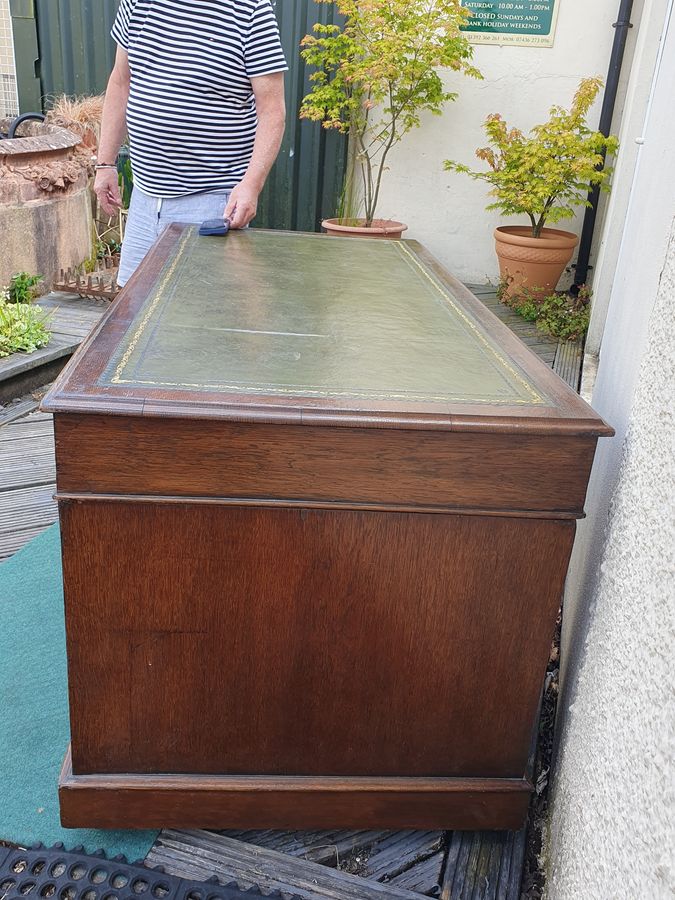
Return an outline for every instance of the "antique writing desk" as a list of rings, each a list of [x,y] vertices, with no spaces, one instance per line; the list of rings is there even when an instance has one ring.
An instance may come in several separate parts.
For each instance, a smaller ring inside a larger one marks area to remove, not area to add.
[[[417,244],[255,231],[201,239],[194,229],[171,226],[45,400],[44,409],[54,411],[67,630],[72,745],[60,781],[61,816],[68,827],[339,827],[508,828],[522,825],[531,789],[526,769],[537,706],[577,518],[581,516],[596,440],[611,429]]]

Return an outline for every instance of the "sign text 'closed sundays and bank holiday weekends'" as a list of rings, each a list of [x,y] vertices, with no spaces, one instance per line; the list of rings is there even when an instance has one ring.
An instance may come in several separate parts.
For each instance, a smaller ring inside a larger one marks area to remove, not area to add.
[[[542,47],[552,47],[553,43],[559,0],[464,0],[464,6],[471,10],[472,16],[465,30],[473,43],[511,44],[526,45]]]

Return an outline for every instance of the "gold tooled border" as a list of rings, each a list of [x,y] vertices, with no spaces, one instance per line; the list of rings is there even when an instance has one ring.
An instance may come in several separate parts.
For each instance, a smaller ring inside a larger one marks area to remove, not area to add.
[[[397,245],[401,252],[410,259],[412,263],[416,266],[427,280],[431,282],[444,299],[475,334],[480,341],[512,376],[517,381],[529,392],[532,398],[531,404],[539,404],[544,402],[543,398],[537,393],[529,382],[524,378],[496,351],[492,345],[481,332],[476,325],[464,312],[452,298],[428,272],[417,257],[413,255],[403,243],[399,241]]]
[[[499,363],[530,395],[531,399],[510,398],[506,400],[428,395],[415,397],[408,393],[390,393],[382,396],[373,391],[322,391],[303,388],[292,388],[268,385],[260,389],[246,384],[246,392],[252,394],[277,394],[368,399],[401,400],[411,402],[455,402],[482,403],[490,405],[528,405],[541,404],[546,402],[533,388],[494,348],[478,328],[435,279],[431,277],[419,260],[400,241],[391,241],[392,245],[402,254],[404,261],[417,267],[420,271]],[[204,390],[242,392],[243,383],[233,385],[142,380],[138,379],[124,379],[122,375],[134,351],[138,345],[185,252],[188,241],[193,237],[193,229],[189,229],[181,240],[175,258],[165,273],[154,298],[145,313],[130,343],[117,366],[110,380],[111,384],[143,385],[159,387],[194,388]]]
[[[124,384],[135,383],[132,381],[126,381],[122,379],[121,375],[146,328],[150,319],[162,297],[170,279],[174,273],[184,253],[187,242],[192,233],[189,229],[181,240],[177,254],[173,262],[166,272],[154,299],[148,308],[135,334],[117,366],[111,379],[111,383],[120,383]]]

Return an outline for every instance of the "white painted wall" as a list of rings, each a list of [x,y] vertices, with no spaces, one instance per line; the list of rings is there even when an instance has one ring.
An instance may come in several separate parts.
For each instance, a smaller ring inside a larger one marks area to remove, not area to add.
[[[657,61],[661,53],[664,23],[669,0],[646,0],[639,22],[634,57],[631,65],[625,65],[624,72],[630,76],[619,130],[620,150],[614,163],[613,188],[605,207],[607,219],[615,223],[623,223],[627,215],[634,175],[639,156]],[[623,231],[621,227],[604,228],[599,220],[596,235],[596,252],[594,256],[592,313],[585,349],[586,354],[597,355],[601,344]]]
[[[605,268],[610,298],[592,404],[618,431],[614,441],[600,441],[587,500],[588,519],[580,524],[565,595],[563,631],[563,686],[558,724],[559,748],[555,763],[548,854],[548,899],[659,900],[675,896],[675,544],[675,119],[671,97],[675,80],[675,24],[671,1],[661,5],[664,43],[625,213],[614,207],[605,224],[608,233],[617,229],[621,235],[616,275]]]
[[[664,41],[650,106],[643,130],[644,142],[639,146],[626,208],[614,208],[614,216],[605,222],[606,235],[620,234],[616,269],[604,268],[602,281],[595,286],[597,291],[610,293],[611,297],[600,353],[597,378],[589,400],[595,408],[618,432],[615,440],[600,441],[587,498],[587,518],[580,523],[567,582],[563,639],[563,680],[567,665],[575,664],[574,654],[579,643],[574,637],[582,634],[587,598],[592,595],[602,553],[602,538],[612,496],[616,488],[622,451],[632,407],[633,396],[650,332],[651,313],[662,274],[675,206],[675,120],[672,97],[675,80],[675,37],[672,19],[673,0],[665,0],[662,7]],[[663,23],[667,14],[669,23],[667,31]]]
[[[671,239],[627,431],[608,526],[599,544],[603,549],[588,630],[575,636],[582,654],[578,673],[570,674],[561,744],[556,763],[548,857],[547,899],[665,900],[675,896],[675,302],[675,218]]]
[[[489,113],[500,112],[510,124],[525,130],[546,119],[552,104],[568,105],[582,76],[606,75],[619,0],[558,0],[560,6],[555,45],[552,49],[475,45],[475,62],[485,78],[479,82],[450,73],[444,78],[449,90],[458,91],[459,96],[442,117],[426,116],[420,129],[407,135],[391,157],[390,170],[386,176],[378,215],[404,221],[411,227],[406,236],[422,241],[459,279],[475,283],[497,278],[498,268],[494,254],[493,229],[506,221],[484,209],[488,200],[486,187],[464,176],[443,171],[443,160],[450,158],[470,164],[479,163],[474,157],[475,148],[486,145],[482,125]],[[569,225],[570,230],[580,231],[579,220]],[[636,22],[641,3],[636,1]],[[628,40],[633,44],[635,27]],[[520,224],[514,217],[507,224]]]

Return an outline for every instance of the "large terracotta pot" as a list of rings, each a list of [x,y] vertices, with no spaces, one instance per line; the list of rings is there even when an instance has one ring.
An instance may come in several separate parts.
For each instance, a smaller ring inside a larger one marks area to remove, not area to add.
[[[496,229],[494,233],[501,278],[511,280],[506,290],[507,298],[526,290],[535,297],[541,298],[553,292],[565,268],[570,261],[578,241],[577,236],[569,232],[555,229],[544,228],[539,238],[532,237],[531,228],[527,226],[504,226]]]
[[[346,237],[363,237],[385,239],[401,239],[402,233],[408,229],[407,225],[395,221],[378,219],[374,220],[372,226],[367,227],[364,220],[346,220],[351,224],[344,224],[344,220],[335,218],[323,220],[322,225],[328,235]]]

